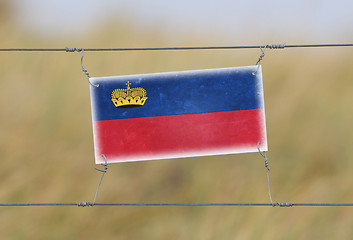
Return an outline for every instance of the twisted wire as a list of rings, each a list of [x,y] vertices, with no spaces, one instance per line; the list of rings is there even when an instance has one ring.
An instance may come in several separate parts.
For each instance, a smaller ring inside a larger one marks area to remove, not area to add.
[[[108,167],[107,159],[106,158],[104,154],[102,154],[103,159],[104,157],[105,163],[101,165],[105,166],[104,167],[104,169],[103,170],[96,168],[94,168],[98,171],[102,172],[102,177],[101,175],[100,181],[97,188],[95,195],[94,200],[92,204],[93,207],[95,204],[99,189],[102,182],[104,176],[107,171]]]
[[[260,154],[265,160],[265,165],[267,177],[268,193],[270,201],[272,205],[273,206],[277,205],[273,203],[271,195],[270,185],[269,170],[270,172],[268,159],[265,152],[261,152],[261,151],[259,147],[261,143],[262,142],[258,142],[257,145],[258,150]]]
[[[81,67],[82,71],[87,77],[87,79],[90,85],[94,87],[99,87],[99,84],[95,85],[91,83],[90,79],[90,75],[86,69],[85,69],[83,65],[84,53],[84,49],[70,48],[66,48],[68,52],[69,49],[69,52],[78,51],[82,51],[81,62]]]

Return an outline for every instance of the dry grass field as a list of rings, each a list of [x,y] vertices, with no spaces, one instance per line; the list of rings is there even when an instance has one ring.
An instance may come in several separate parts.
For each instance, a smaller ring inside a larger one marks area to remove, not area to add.
[[[0,172],[0,203],[61,202],[92,201],[100,176],[94,168],[93,144],[89,92],[89,86],[80,68],[80,53],[59,53],[37,52],[30,53],[0,52],[0,151],[1,155]],[[353,202],[352,184],[353,180],[353,93],[353,48],[323,48],[319,49],[300,49],[268,50],[263,61],[263,72],[268,139],[272,197],[275,202],[323,202],[338,203]],[[0,207],[0,239],[233,239],[351,239],[353,232],[352,208],[338,207],[298,207],[292,208],[264,207],[87,207]],[[249,154],[114,164],[110,165],[96,202],[268,202],[266,175],[263,158],[257,153]],[[254,65],[261,50],[227,50],[223,51],[130,52],[86,52],[84,65],[93,77]],[[2,48],[19,47],[135,47],[217,45],[217,40],[213,37],[188,35],[172,41],[168,40],[157,30],[141,31],[126,20],[122,25],[108,25],[101,28],[100,32],[86,33],[72,40],[58,39],[32,34],[23,30],[18,30],[1,18],[0,31]]]

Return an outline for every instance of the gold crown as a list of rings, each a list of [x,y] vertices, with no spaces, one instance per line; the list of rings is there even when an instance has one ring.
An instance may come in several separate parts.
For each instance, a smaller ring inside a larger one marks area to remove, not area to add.
[[[112,93],[111,95],[112,101],[116,107],[129,106],[143,106],[147,99],[147,93],[145,89],[140,87],[132,88],[130,88],[131,83],[129,81],[125,84],[127,85],[127,89],[115,89]]]

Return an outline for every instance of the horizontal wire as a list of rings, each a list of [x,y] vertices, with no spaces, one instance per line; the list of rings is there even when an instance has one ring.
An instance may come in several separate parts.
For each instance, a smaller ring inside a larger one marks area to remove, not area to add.
[[[275,206],[282,207],[346,207],[350,206],[353,207],[353,203],[294,203],[290,202],[278,203],[222,203],[100,203],[80,202],[75,203],[4,203],[0,204],[0,207],[16,207],[22,206],[20,207],[37,206],[80,206],[78,207],[95,206],[202,206],[245,206],[250,206],[277,207]]]
[[[0,205],[1,206],[77,206],[77,203],[3,203],[1,204]]]
[[[82,50],[87,51],[157,51],[188,50],[210,50],[243,49],[251,49],[266,48],[273,49],[296,48],[306,48],[329,47],[352,47],[353,43],[349,43],[347,44],[303,44],[289,45],[283,44],[261,45],[237,46],[213,46],[179,47],[148,47],[144,48],[140,47],[136,48],[0,48],[0,51],[8,52],[17,51],[21,52],[23,51],[34,52],[38,51],[39,52],[61,52],[59,51],[68,52],[81,52]]]

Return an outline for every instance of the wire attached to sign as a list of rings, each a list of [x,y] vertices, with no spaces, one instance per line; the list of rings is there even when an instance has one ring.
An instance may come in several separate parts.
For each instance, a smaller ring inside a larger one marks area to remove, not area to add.
[[[265,51],[267,48],[270,49],[284,49],[286,46],[284,42],[283,44],[279,44],[265,45],[264,47],[260,46],[259,47],[261,51],[261,53],[258,60],[255,65],[257,66],[257,69],[254,73],[253,71],[253,75],[256,75],[260,67],[261,62],[263,59],[265,55]]]
[[[87,70],[84,68],[83,63],[84,53],[84,49],[81,49],[82,53],[81,60],[81,67],[83,72],[87,77],[87,79],[90,85],[94,87],[99,87],[99,84],[95,85],[91,83],[90,78],[90,76]]]
[[[99,87],[99,84],[95,85],[90,82],[90,75],[86,69],[85,69],[83,65],[84,53],[84,48],[74,48],[66,47],[65,50],[67,52],[82,52],[81,61],[81,68],[83,72],[87,77],[87,79],[90,85],[94,87]]]
[[[267,181],[268,189],[268,193],[270,201],[273,206],[275,206],[277,205],[273,203],[271,195],[270,184],[269,173],[270,169],[269,168],[269,164],[268,159],[265,152],[261,152],[260,147],[259,149],[259,145],[262,143],[260,142],[258,142],[257,145],[258,150],[260,154],[265,160],[265,167],[267,171],[266,170],[267,176]]]
[[[97,188],[96,191],[93,202],[77,202],[75,205],[79,207],[87,207],[91,206],[92,207],[96,205],[96,201],[98,193],[100,187],[104,176],[107,171],[108,167],[108,163],[106,158],[104,154],[102,154],[103,159],[104,157],[105,162],[106,163],[100,164],[104,166],[104,169],[95,168],[95,170],[102,172],[102,176],[101,177]]]
[[[96,168],[94,168],[98,171],[102,172],[102,175],[98,186],[96,192],[94,199],[94,200],[91,206],[94,206],[95,204],[99,189],[104,176],[107,171],[108,167],[108,166],[107,160],[104,154],[102,154],[103,159],[104,157],[105,163],[101,165],[105,166],[104,167],[104,169],[103,170]]]
[[[255,72],[253,72],[253,75],[256,75],[260,67],[260,63],[265,55],[265,51],[267,47],[267,44],[264,48],[260,47],[261,53],[261,55],[260,55],[258,60],[255,65],[257,66],[257,68]]]

